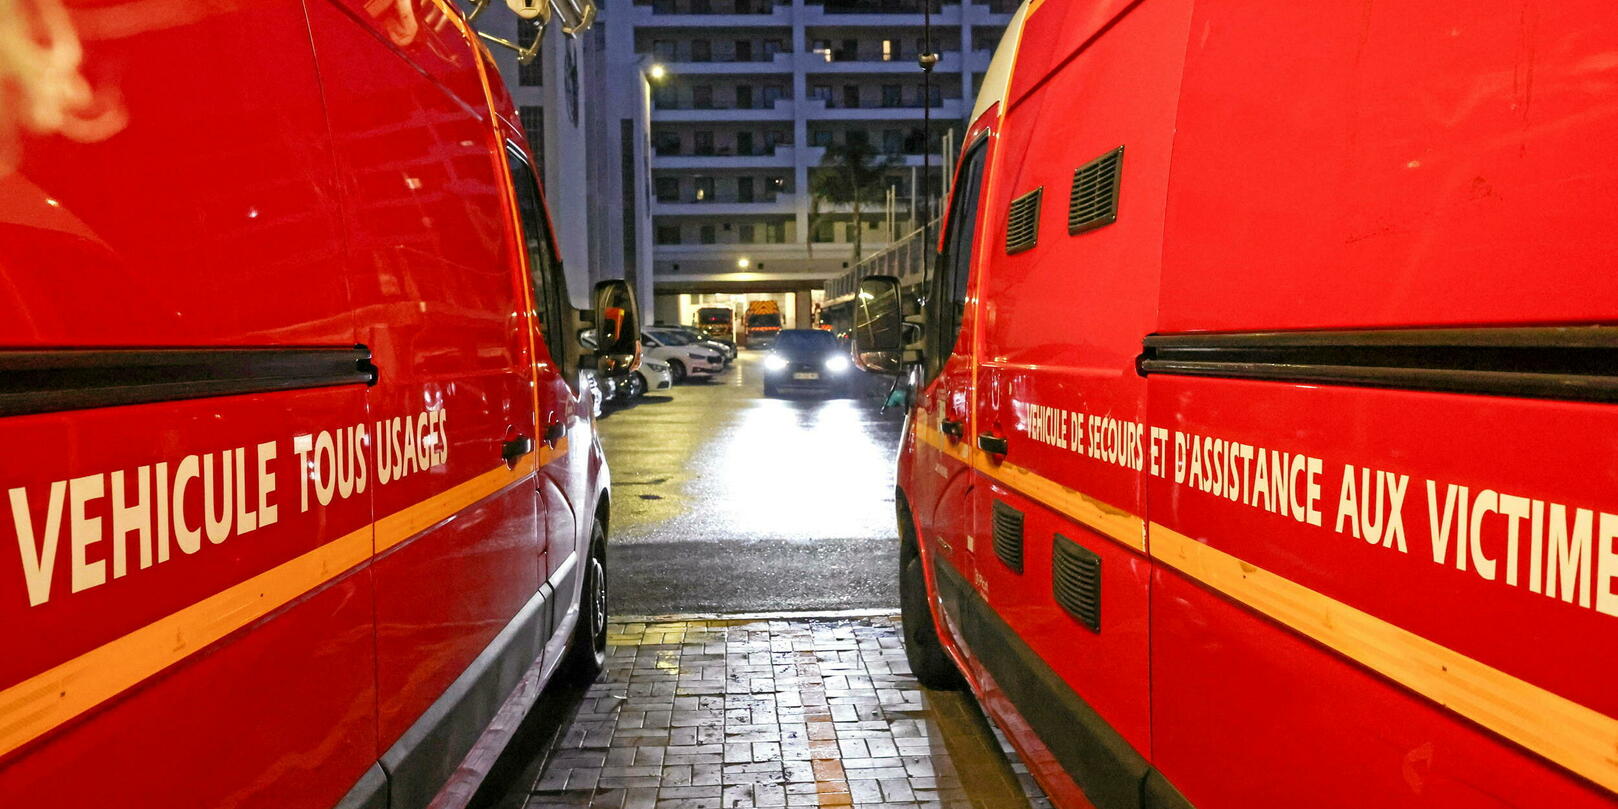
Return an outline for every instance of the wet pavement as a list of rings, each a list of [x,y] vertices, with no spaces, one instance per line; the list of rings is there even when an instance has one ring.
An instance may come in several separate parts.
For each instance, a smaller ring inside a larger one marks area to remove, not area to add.
[[[878,412],[886,380],[870,377],[864,394],[853,398],[763,398],[761,353],[743,351],[729,371],[713,381],[683,384],[662,395],[649,394],[633,406],[610,412],[599,424],[613,474],[614,497],[609,541],[610,611],[616,615],[647,615],[897,608],[897,552],[893,504],[893,461],[903,416],[896,411]]]
[[[600,424],[615,475],[609,546],[610,624],[607,671],[590,686],[553,686],[531,713],[474,804],[479,809],[738,809],[808,807],[911,809],[1047,809],[1049,803],[969,694],[923,689],[908,670],[897,613],[897,549],[893,510],[893,462],[901,415],[877,412],[885,380],[871,378],[864,396],[847,399],[766,399],[761,395],[761,355],[744,352],[732,370],[713,382],[688,384],[610,414]]]
[[[527,774],[531,787],[506,795],[500,809],[604,808],[608,809],[752,809],[756,807],[881,807],[885,809],[1045,809],[1049,804],[967,694],[924,690],[909,673],[896,617],[794,620],[709,620],[614,624],[610,627],[608,671],[577,703],[577,712]]]

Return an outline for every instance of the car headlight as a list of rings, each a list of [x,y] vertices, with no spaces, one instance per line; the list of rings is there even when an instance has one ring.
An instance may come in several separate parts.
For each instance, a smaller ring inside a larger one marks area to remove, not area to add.
[[[650,360],[646,360],[642,363],[651,370],[658,373],[661,373],[667,370],[668,366],[666,364],[659,362]]]
[[[788,367],[788,361],[779,355],[769,355],[764,360],[764,365],[767,370],[774,371],[781,371]]]
[[[695,353],[688,353],[688,358],[695,360],[701,361],[705,361],[708,359],[707,355]]]
[[[844,372],[850,368],[851,364],[848,358],[840,355],[835,355],[828,358],[824,364],[826,369],[831,372],[838,373]]]

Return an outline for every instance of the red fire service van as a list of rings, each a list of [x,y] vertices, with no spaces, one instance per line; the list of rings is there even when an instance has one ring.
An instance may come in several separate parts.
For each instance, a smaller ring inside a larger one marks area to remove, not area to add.
[[[527,147],[492,60],[461,13],[442,0],[77,3],[12,3],[0,22],[1,65],[37,66],[38,73],[1,74],[0,179],[0,444],[0,807],[414,807],[462,805],[539,690],[559,672],[594,673],[604,657],[604,566],[609,483],[582,374],[625,372],[638,361],[635,301],[621,281],[601,284],[593,312],[573,309]],[[576,335],[592,324],[603,352],[585,353]]]
[[[1613,807],[1618,784],[1618,226],[1618,5],[1606,2],[1267,3],[1031,0],[1016,15],[987,73],[954,176],[937,263],[920,290],[887,276],[864,279],[856,299],[859,360],[910,381],[897,491],[906,641],[914,670],[932,685],[965,677],[1060,807],[1559,807]]]

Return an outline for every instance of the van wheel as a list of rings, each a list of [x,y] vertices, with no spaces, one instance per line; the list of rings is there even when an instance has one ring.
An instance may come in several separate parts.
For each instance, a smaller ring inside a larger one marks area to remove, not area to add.
[[[600,522],[596,522],[592,529],[590,552],[584,560],[583,583],[580,599],[580,612],[563,666],[562,674],[566,680],[578,684],[592,683],[605,668],[607,648],[607,584],[605,550],[605,532]]]
[[[958,690],[966,684],[954,661],[944,649],[929,605],[923,567],[906,501],[901,497],[896,499],[900,532],[900,585],[901,619],[907,659],[913,673],[923,686],[940,690]]]
[[[670,360],[669,363],[673,384],[681,384],[685,379],[687,374],[684,364],[678,360]]]

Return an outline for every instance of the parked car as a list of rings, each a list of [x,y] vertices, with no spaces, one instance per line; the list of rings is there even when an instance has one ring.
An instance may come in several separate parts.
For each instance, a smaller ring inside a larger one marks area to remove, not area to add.
[[[702,344],[681,332],[670,329],[647,329],[642,332],[642,345],[644,356],[668,363],[674,384],[678,384],[692,377],[708,378],[723,371],[725,366],[723,354]]]
[[[773,347],[763,360],[764,374],[763,388],[765,396],[774,397],[784,392],[799,391],[837,395],[849,395],[856,379],[847,349],[829,331],[815,329],[782,330],[776,337]]]
[[[209,5],[159,0],[141,9],[81,3],[0,3],[0,63],[23,64],[0,79],[0,347],[0,486],[7,492],[0,624],[0,806],[70,809],[425,807],[438,795],[471,795],[548,681],[593,678],[606,657],[605,552],[609,477],[592,413],[587,372],[630,374],[640,347],[633,295],[621,280],[570,295],[517,109],[479,39],[454,4],[266,1]],[[40,47],[72,53],[61,75],[29,60]],[[575,335],[589,321],[605,332],[600,353],[582,350]],[[63,82],[83,97],[55,108]],[[16,93],[18,76],[41,82],[37,93]],[[69,137],[50,130],[64,121],[82,128]]]
[[[734,340],[710,334],[698,327],[657,323],[652,326],[653,329],[672,329],[682,332],[705,344],[723,351],[727,363],[735,359],[739,353]]]
[[[649,357],[644,357],[640,367],[617,384],[616,401],[627,403],[639,398],[650,391],[670,389],[674,383],[671,368],[668,363]]]

